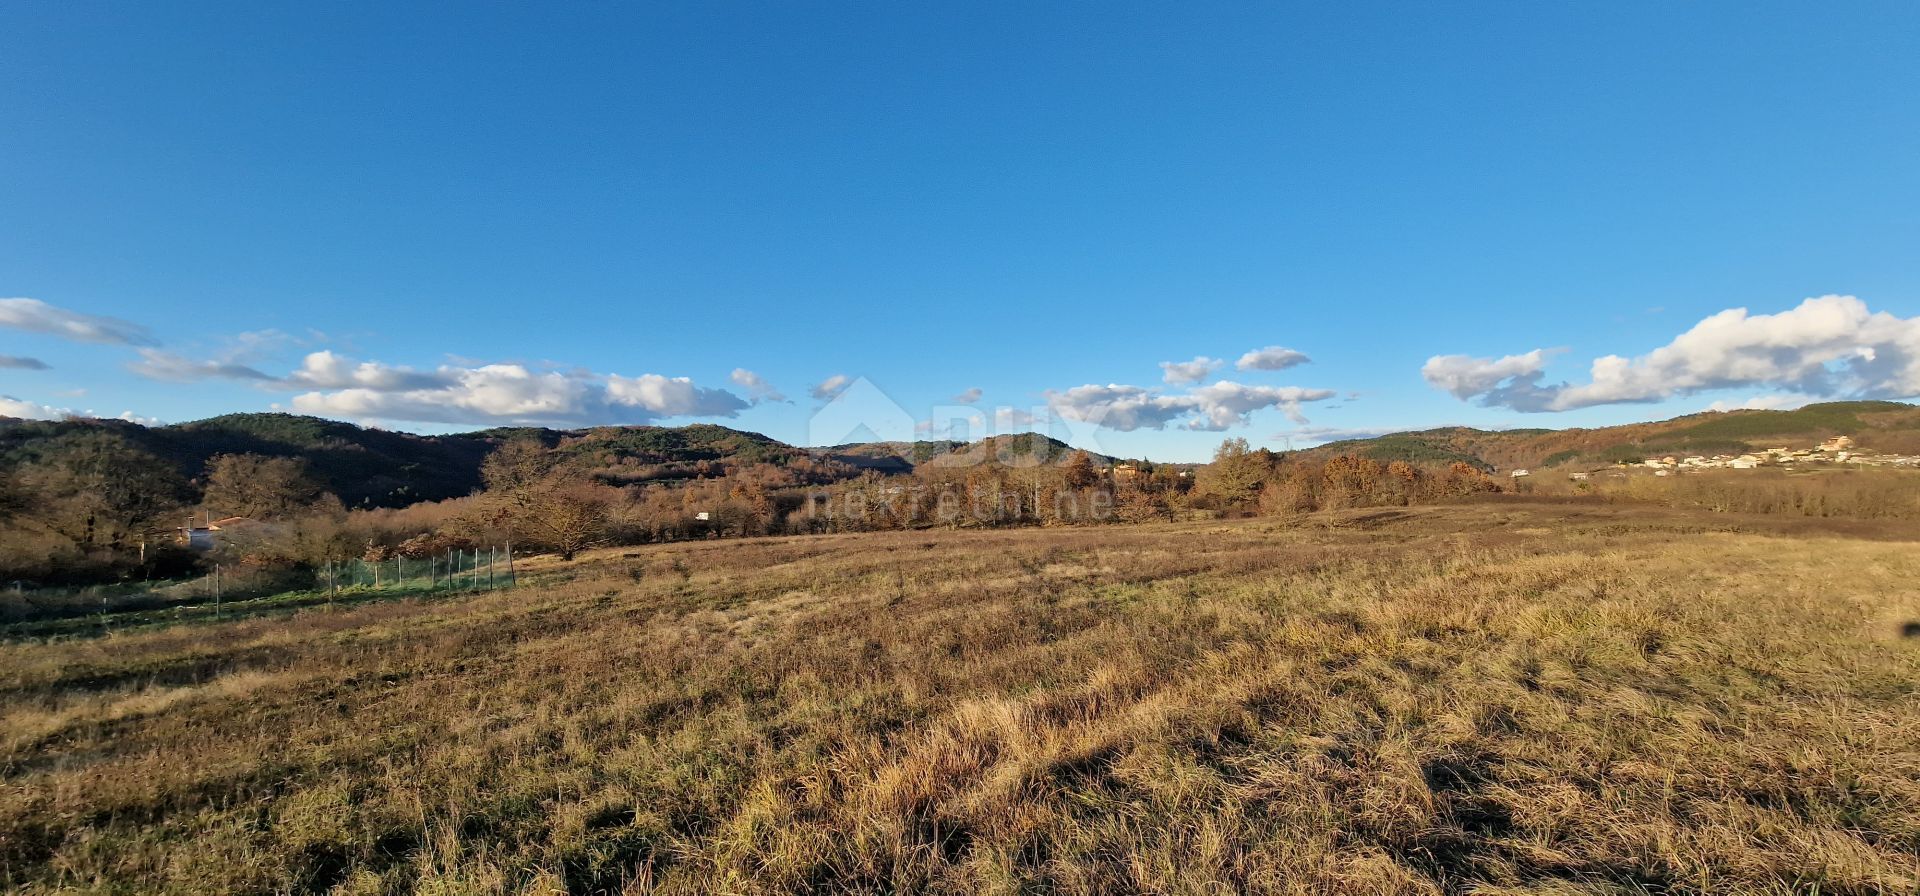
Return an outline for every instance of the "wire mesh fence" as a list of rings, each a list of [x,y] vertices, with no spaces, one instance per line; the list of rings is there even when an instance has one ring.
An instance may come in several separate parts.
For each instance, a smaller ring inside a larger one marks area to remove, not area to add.
[[[517,583],[516,561],[507,547],[449,549],[432,555],[396,556],[325,561],[315,566],[263,566],[241,562],[209,564],[204,573],[189,579],[67,587],[29,587],[27,582],[0,582],[0,638],[87,633],[138,624],[159,624],[194,619],[294,611],[306,608],[414,595],[447,594],[509,588]]]
[[[451,549],[439,554],[412,557],[398,556],[382,559],[358,558],[326,562],[316,573],[316,586],[331,594],[344,590],[434,591],[485,590],[516,585],[517,575],[511,550],[496,546],[475,549]]]

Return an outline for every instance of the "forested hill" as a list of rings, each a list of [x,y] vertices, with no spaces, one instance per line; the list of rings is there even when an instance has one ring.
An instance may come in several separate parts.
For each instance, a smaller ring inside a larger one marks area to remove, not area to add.
[[[1806,448],[1832,436],[1850,435],[1861,448],[1893,454],[1920,454],[1920,406],[1890,401],[1855,401],[1812,404],[1793,411],[1743,410],[1695,414],[1662,421],[1600,428],[1487,430],[1453,427],[1335,442],[1305,450],[1306,456],[1360,455],[1383,461],[1402,460],[1419,463],[1465,462],[1491,469],[1599,466],[1670,454],[1739,454],[1771,447]]]
[[[314,479],[349,507],[396,506],[469,494],[480,486],[480,463],[495,446],[510,439],[535,439],[561,456],[562,462],[615,485],[678,481],[722,475],[753,464],[811,465],[813,481],[825,481],[866,472],[905,473],[917,467],[962,464],[980,456],[1012,466],[1061,460],[1070,448],[1037,432],[998,436],[976,442],[944,441],[850,444],[814,451],[720,425],[595,427],[581,429],[503,428],[431,437],[283,413],[246,413],[154,428],[117,420],[31,421],[0,417],[0,473],[32,465],[111,455],[185,485],[203,474],[210,459],[226,453],[304,458]],[[1664,421],[1591,429],[1490,431],[1455,427],[1331,443],[1301,452],[1310,458],[1346,454],[1435,464],[1462,461],[1486,468],[1599,466],[1654,455],[1738,453],[1775,446],[1806,447],[1835,435],[1851,435],[1863,449],[1920,455],[1920,406],[1894,402],[1838,402],[1810,405],[1794,411],[1738,411],[1697,414]],[[1097,463],[1115,459],[1095,454]]]
[[[189,481],[202,475],[210,458],[227,453],[304,458],[314,479],[349,506],[396,506],[466,494],[478,487],[480,463],[493,441],[481,435],[431,436],[364,428],[347,423],[287,414],[232,414],[178,425],[151,427],[115,420],[78,419],[59,421],[31,421],[0,418],[0,470],[34,464],[71,464],[83,458],[113,456],[118,464],[130,458]]]
[[[986,459],[1008,466],[1029,466],[1063,462],[1074,449],[1067,444],[1037,431],[986,437],[977,441],[947,440],[923,440],[912,442],[878,442],[845,444],[822,450],[837,461],[886,472],[905,472],[919,466],[947,467],[968,465]],[[1089,452],[1096,463],[1109,464],[1116,462],[1116,457]]]
[[[1065,458],[1066,445],[1036,433],[997,437],[979,442],[872,443],[813,450],[793,446],[763,435],[712,424],[601,427],[566,430],[531,427],[509,427],[435,437],[363,427],[348,423],[281,413],[245,413],[155,428],[117,420],[31,421],[0,417],[0,473],[32,464],[73,463],[80,458],[112,456],[119,467],[164,474],[180,488],[203,474],[212,458],[225,453],[304,458],[315,481],[350,507],[396,506],[469,494],[480,486],[481,462],[496,445],[512,439],[534,439],[558,455],[562,463],[616,485],[681,481],[722,475],[751,465],[808,466],[815,482],[843,478],[868,470],[898,474],[927,463],[940,464],[978,452],[1011,464]]]

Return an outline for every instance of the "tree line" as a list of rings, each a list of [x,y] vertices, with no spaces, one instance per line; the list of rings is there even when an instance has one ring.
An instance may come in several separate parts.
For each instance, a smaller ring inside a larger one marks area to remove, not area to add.
[[[1487,475],[1465,464],[1435,467],[1347,456],[1320,461],[1249,448],[1244,439],[1227,439],[1209,464],[1181,467],[1140,461],[1110,466],[1084,451],[1069,451],[1056,460],[921,465],[906,473],[861,472],[833,459],[798,456],[689,469],[688,478],[669,480],[611,475],[600,466],[576,463],[537,438],[502,438],[481,463],[482,488],[469,496],[390,509],[347,509],[300,457],[218,454],[192,479],[108,429],[76,431],[0,469],[0,581],[87,582],[180,577],[212,564],[295,574],[347,559],[423,558],[510,542],[520,552],[552,552],[567,560],[590,547],[702,538],[850,532],[903,528],[1056,525],[1169,520],[1192,514],[1275,514],[1448,499],[1497,489]],[[212,551],[192,551],[181,540],[182,529],[230,518],[242,518],[219,534]]]

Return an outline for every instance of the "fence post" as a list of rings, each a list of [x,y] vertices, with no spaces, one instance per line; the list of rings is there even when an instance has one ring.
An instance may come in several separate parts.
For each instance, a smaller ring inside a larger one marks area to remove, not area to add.
[[[217,618],[221,615],[222,607],[222,597],[220,575],[221,567],[219,564],[215,564],[212,575],[215,603],[215,614]]]
[[[505,549],[506,557],[507,573],[510,587],[517,587],[517,580],[514,566],[511,542],[510,537],[506,542]]]
[[[497,547],[495,546],[490,546],[487,561],[487,585],[488,589],[492,589],[495,583],[494,578],[494,557]]]

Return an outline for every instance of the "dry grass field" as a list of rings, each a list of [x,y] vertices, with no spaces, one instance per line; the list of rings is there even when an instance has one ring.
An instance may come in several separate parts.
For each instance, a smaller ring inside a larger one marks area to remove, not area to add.
[[[1910,525],[1745,517],[1646,508],[1513,502],[1232,522],[1017,531],[896,533],[664,545],[542,567],[517,591],[0,647],[0,885],[25,892],[642,893],[1914,893],[1920,879],[1920,644],[1920,536]]]

